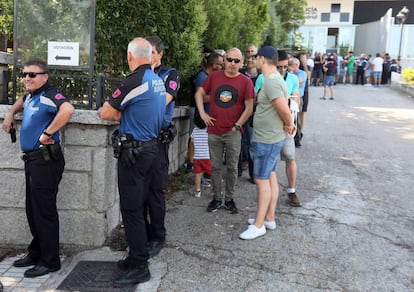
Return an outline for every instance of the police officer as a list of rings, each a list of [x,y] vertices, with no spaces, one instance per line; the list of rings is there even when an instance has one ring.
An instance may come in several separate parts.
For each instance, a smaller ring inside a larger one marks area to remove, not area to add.
[[[149,217],[145,214],[148,230],[148,249],[150,257],[158,254],[164,245],[166,235],[165,222],[165,214],[166,210],[165,203],[165,191],[168,181],[169,159],[168,157],[169,145],[173,138],[173,133],[174,129],[171,123],[174,112],[175,100],[177,96],[180,85],[179,76],[177,70],[163,65],[161,63],[164,51],[164,45],[160,37],[156,36],[150,36],[146,38],[152,44],[152,69],[163,79],[167,94],[167,103],[160,136],[160,142],[158,146],[159,153],[156,160],[156,164],[153,169],[152,176],[149,187],[149,195],[147,201],[147,207],[146,212],[148,212]]]
[[[127,51],[128,68],[133,72],[127,76],[119,88],[115,90],[109,99],[98,112],[101,119],[120,121],[119,138],[121,145],[118,161],[118,186],[120,197],[120,207],[129,248],[129,254],[125,259],[118,261],[118,267],[123,273],[113,281],[114,286],[121,287],[144,282],[150,280],[150,273],[148,267],[147,234],[144,218],[144,203],[147,198],[144,184],[149,180],[158,152],[157,138],[161,128],[165,111],[166,94],[163,82],[153,71],[151,67],[151,44],[143,38],[135,38],[129,43]]]
[[[3,124],[3,129],[9,133],[12,129],[16,129],[16,123],[13,116],[18,112],[23,111],[20,139],[21,148],[24,153],[22,157],[25,163],[26,193],[26,213],[31,233],[33,238],[28,248],[28,254],[22,258],[14,262],[14,267],[25,267],[35,265],[24,273],[24,277],[38,277],[59,270],[61,266],[59,254],[59,223],[56,202],[56,197],[59,183],[61,179],[65,164],[65,160],[60,147],[60,135],[59,131],[70,119],[74,111],[73,107],[59,90],[48,82],[48,68],[45,62],[37,59],[33,59],[24,64],[23,73],[23,82],[28,93],[14,103],[6,115]]]

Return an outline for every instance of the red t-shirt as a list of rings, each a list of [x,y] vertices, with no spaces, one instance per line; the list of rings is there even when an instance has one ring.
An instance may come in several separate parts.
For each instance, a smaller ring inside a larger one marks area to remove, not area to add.
[[[245,100],[254,98],[254,89],[253,84],[250,78],[242,74],[232,78],[226,76],[223,70],[212,72],[204,82],[202,86],[203,88],[210,97],[210,116],[216,119],[214,122],[214,126],[208,126],[207,132],[211,134],[221,135],[230,131],[242,114],[245,108]]]

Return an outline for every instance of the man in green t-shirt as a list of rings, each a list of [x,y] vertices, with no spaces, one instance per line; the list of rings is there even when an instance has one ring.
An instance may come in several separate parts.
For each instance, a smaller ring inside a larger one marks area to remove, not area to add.
[[[285,83],[282,77],[277,70],[278,54],[277,50],[271,46],[265,46],[260,49],[256,55],[256,66],[261,71],[264,76],[264,82],[262,88],[258,94],[256,111],[254,115],[254,123],[251,149],[253,164],[253,171],[255,182],[256,182],[258,206],[255,219],[248,219],[249,226],[246,231],[240,234],[240,238],[245,240],[254,239],[265,234],[267,229],[276,229],[275,217],[275,213],[279,190],[276,174],[276,168],[279,155],[284,143],[286,132],[292,135],[295,131],[295,127],[288,104],[288,91]]]
[[[351,51],[349,52],[348,53],[348,58],[343,62],[345,62],[346,72],[345,70],[346,79],[345,83],[352,84],[352,77],[354,69],[355,63],[355,58],[352,51]]]

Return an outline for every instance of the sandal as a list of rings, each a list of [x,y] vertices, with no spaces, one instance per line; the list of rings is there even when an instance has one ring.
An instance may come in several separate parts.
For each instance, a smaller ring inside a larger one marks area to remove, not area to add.
[[[326,98],[324,96],[319,99],[323,100],[326,100]]]

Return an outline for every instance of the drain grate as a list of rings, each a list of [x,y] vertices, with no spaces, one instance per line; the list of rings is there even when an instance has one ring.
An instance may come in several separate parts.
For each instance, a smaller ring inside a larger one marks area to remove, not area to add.
[[[113,287],[112,282],[115,278],[119,276],[120,272],[118,271],[116,262],[94,261],[80,261],[71,272],[64,280],[57,289],[65,291],[94,292],[104,292],[108,291],[115,292],[119,291],[126,292],[132,292],[136,290],[136,285],[123,288],[119,288]]]

